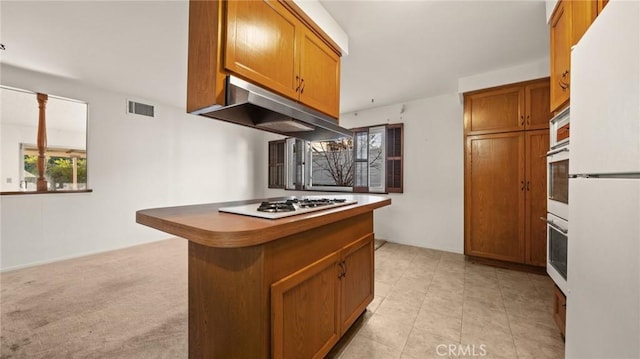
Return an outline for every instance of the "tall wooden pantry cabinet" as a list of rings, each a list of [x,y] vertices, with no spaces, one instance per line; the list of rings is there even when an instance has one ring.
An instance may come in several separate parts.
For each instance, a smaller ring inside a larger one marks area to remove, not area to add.
[[[546,224],[540,217],[546,217],[546,155],[549,145],[548,125],[551,115],[549,108],[549,78],[464,93],[465,173],[464,179],[465,193],[465,252],[466,256],[544,267],[546,263]]]

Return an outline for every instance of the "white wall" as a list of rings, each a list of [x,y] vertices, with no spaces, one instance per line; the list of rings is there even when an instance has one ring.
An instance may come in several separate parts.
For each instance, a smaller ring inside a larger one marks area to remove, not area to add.
[[[554,10],[558,2],[558,0],[545,0],[545,8],[547,23],[549,23]]]
[[[155,103],[157,117],[150,118],[125,114],[125,100],[137,94],[119,94],[84,85],[79,82],[2,65],[2,84],[14,87],[82,100],[89,103],[88,148],[88,182],[94,192],[85,194],[49,194],[1,196],[0,267],[5,270],[133,245],[165,238],[169,235],[135,223],[135,213],[138,209],[263,197],[266,186],[266,134],[260,131],[188,114],[182,109]]]
[[[461,253],[463,249],[463,161],[462,108],[455,93],[405,103],[403,114],[401,104],[363,111],[341,116],[341,125],[351,128],[387,123],[404,123],[404,194],[390,194],[393,205],[376,211],[375,218],[376,222],[375,229],[377,237],[400,243]]]
[[[1,170],[0,179],[2,182],[0,185],[1,191],[15,191],[19,190],[20,172],[21,169],[19,165],[20,161],[20,152],[19,143],[36,144],[37,134],[37,128],[33,126],[26,126],[15,124],[2,124],[0,127],[0,145],[1,151],[0,158],[2,162],[0,170]]]

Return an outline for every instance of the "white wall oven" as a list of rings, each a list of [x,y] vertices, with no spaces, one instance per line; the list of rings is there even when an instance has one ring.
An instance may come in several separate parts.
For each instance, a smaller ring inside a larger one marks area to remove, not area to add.
[[[548,180],[547,187],[547,211],[568,221],[569,185],[569,146],[565,146],[559,148],[550,150],[547,154],[547,176]]]
[[[568,222],[561,218],[548,212],[547,218],[541,218],[547,221],[547,272],[552,279],[565,295],[567,295],[567,260],[568,238]]]
[[[550,121],[550,149],[547,153],[547,217],[542,219],[547,222],[547,272],[563,293],[567,296],[567,261],[569,206],[569,162],[570,152],[569,139],[570,111],[568,106]]]

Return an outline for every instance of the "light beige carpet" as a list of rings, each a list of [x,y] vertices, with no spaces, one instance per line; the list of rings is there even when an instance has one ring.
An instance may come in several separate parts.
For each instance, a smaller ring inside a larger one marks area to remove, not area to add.
[[[0,277],[1,297],[0,358],[185,358],[187,354],[187,241],[175,238],[168,240],[100,254],[4,273]]]

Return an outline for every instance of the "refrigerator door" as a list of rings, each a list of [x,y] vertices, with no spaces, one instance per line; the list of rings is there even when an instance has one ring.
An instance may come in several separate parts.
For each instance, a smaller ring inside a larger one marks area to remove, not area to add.
[[[571,53],[571,147],[570,174],[599,174],[640,173],[640,25],[640,1],[611,1],[587,31]]]
[[[569,223],[568,256],[568,285],[570,293],[567,297],[566,338],[566,358],[640,358],[640,179],[593,179],[578,178],[570,180],[571,219]]]

